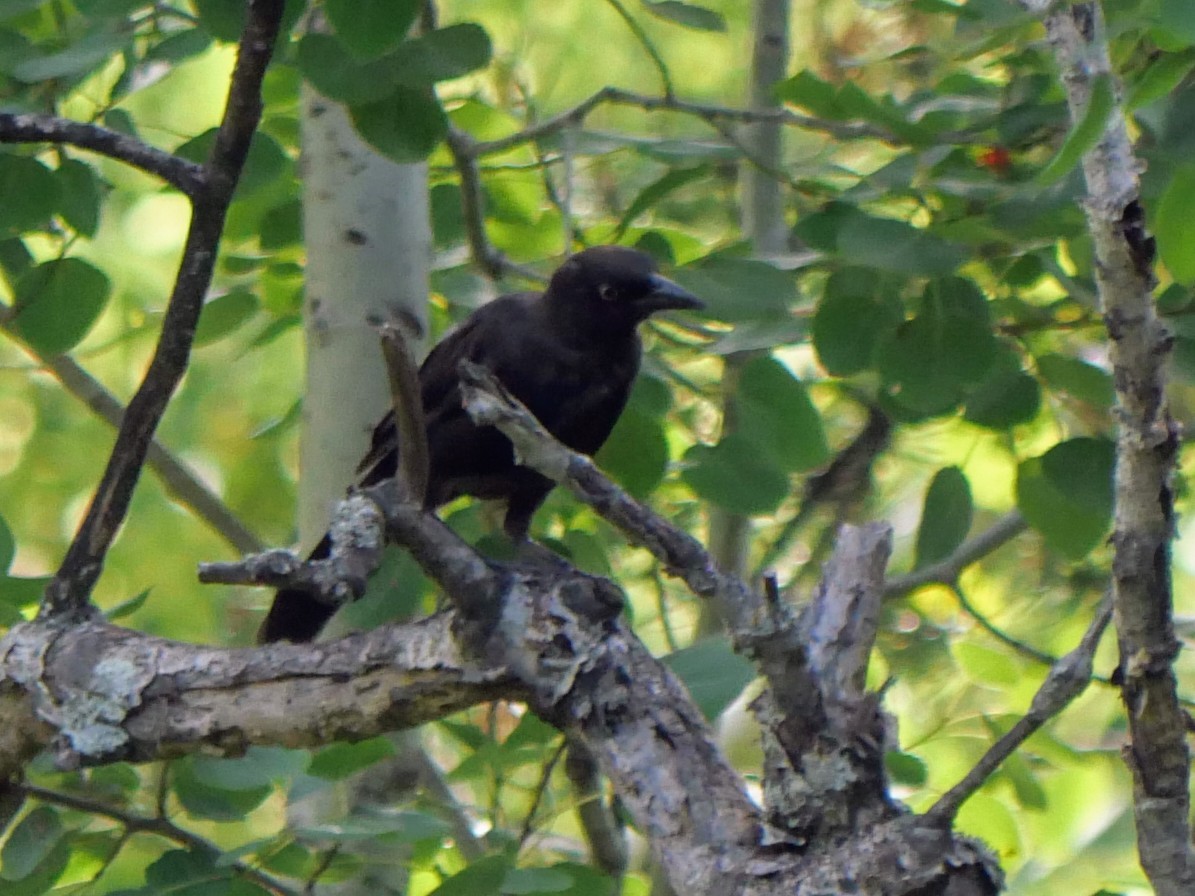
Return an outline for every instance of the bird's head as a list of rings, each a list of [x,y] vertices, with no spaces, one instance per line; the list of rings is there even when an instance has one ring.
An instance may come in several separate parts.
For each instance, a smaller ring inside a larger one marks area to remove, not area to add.
[[[547,293],[550,303],[579,323],[606,332],[622,330],[629,331],[658,311],[703,309],[703,303],[681,286],[659,274],[654,259],[638,250],[620,246],[596,246],[578,253],[566,261],[552,276]]]

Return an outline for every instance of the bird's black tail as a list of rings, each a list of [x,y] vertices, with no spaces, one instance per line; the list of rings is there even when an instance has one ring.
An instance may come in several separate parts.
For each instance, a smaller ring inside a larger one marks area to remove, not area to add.
[[[272,605],[257,634],[257,642],[263,644],[286,640],[297,643],[313,641],[338,607],[320,601],[304,590],[298,589],[283,589],[276,592]],[[309,560],[323,559],[329,555],[331,543],[326,535],[311,553]]]

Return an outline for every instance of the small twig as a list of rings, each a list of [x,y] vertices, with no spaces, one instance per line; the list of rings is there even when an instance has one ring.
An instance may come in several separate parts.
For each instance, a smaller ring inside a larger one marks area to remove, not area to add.
[[[951,586],[957,598],[962,609],[970,616],[987,632],[997,640],[1021,654],[1046,665],[1051,665],[1058,662],[1058,658],[1051,655],[1013,637],[1002,630],[993,623],[970,602],[965,593],[957,584]]]
[[[563,738],[560,744],[545,764],[532,796],[531,804],[526,813],[524,819],[517,842],[515,854],[521,853],[534,830],[536,816],[550,782],[553,771],[567,748],[567,743]]]
[[[154,834],[186,848],[214,859],[226,859],[224,851],[213,842],[176,825],[164,816],[149,818],[132,814],[97,800],[57,791],[31,784],[21,784],[21,788],[28,796],[46,803],[93,815],[109,818],[131,832]],[[300,896],[300,891],[292,888],[273,877],[239,860],[231,860],[226,863],[237,874],[278,896]]]
[[[667,110],[698,117],[708,122],[721,121],[737,123],[776,122],[810,131],[820,131],[840,140],[873,139],[895,144],[903,143],[897,135],[867,123],[849,123],[799,114],[785,108],[748,109],[685,101],[672,96],[657,96],[611,87],[604,87],[575,106],[541,122],[502,138],[474,143],[470,150],[475,157],[500,153],[553,134],[584,121],[595,108],[604,104],[635,106],[646,111]],[[970,138],[964,134],[952,136],[942,135],[942,141],[968,142]]]
[[[625,6],[618,0],[606,0],[623,20],[650,57],[660,76],[661,84],[665,97],[670,98],[674,96],[674,87],[670,73],[659,51],[638,21],[630,15]]]
[[[1092,621],[1077,647],[1054,664],[1043,683],[1036,693],[1026,714],[990,748],[962,780],[943,795],[927,812],[927,816],[945,826],[949,825],[961,806],[1007,758],[1047,721],[1057,715],[1085,690],[1092,677],[1093,659],[1101,637],[1112,616],[1111,599],[1106,597],[1100,604]]]
[[[1028,523],[1019,511],[1013,510],[1001,517],[986,530],[958,547],[952,554],[942,560],[905,575],[889,579],[885,586],[886,598],[898,597],[926,584],[940,583],[950,585],[955,584],[964,569],[1010,541],[1028,528]]]
[[[49,143],[70,145],[118,160],[162,179],[192,198],[198,196],[205,184],[206,177],[203,167],[193,162],[152,147],[133,137],[92,124],[68,120],[49,115],[0,113],[0,143]]]
[[[204,168],[204,185],[192,198],[192,215],[183,255],[163,320],[160,337],[146,374],[128,406],[104,472],[83,519],[53,580],[46,589],[39,615],[43,617],[88,615],[90,593],[102,570],[105,557],[126,515],[154,433],[187,367],[194,334],[212,274],[227,212],[262,112],[261,83],[273,51],[284,6],[283,0],[251,0],[221,125]]]
[[[398,446],[398,468],[396,479],[408,499],[422,505],[426,498],[430,473],[430,460],[418,367],[404,335],[396,325],[388,324],[381,327],[381,342],[389,378],[392,405],[396,426]]]

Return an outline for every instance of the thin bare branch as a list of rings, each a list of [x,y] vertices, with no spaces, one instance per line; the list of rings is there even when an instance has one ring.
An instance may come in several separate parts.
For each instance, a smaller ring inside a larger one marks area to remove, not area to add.
[[[953,585],[967,567],[990,554],[1010,541],[1028,528],[1028,523],[1019,511],[1013,510],[1001,517],[987,529],[973,538],[966,541],[946,558],[905,575],[889,579],[885,586],[885,595],[890,598],[903,595],[921,586],[934,583]]]
[[[147,833],[156,835],[196,853],[227,864],[238,875],[279,896],[300,896],[301,891],[291,887],[274,877],[238,859],[230,861],[224,851],[215,843],[174,823],[166,816],[150,817],[140,816],[98,800],[30,784],[22,784],[18,787],[28,796],[43,802],[115,821],[129,833]]]
[[[648,54],[661,79],[661,86],[666,97],[674,97],[674,85],[669,71],[658,49],[639,23],[619,0],[605,0],[617,12],[637,40]]]
[[[199,195],[205,184],[206,176],[202,166],[190,161],[155,148],[133,137],[92,124],[68,120],[49,115],[0,113],[0,143],[42,143],[67,144],[112,158],[156,176],[193,198]]]
[[[949,825],[960,807],[1006,759],[1050,719],[1057,715],[1085,690],[1092,678],[1094,656],[1103,633],[1112,618],[1112,601],[1105,597],[1077,647],[1055,664],[1034,696],[1029,709],[985,754],[958,784],[953,787],[934,804],[927,814],[945,826]]]

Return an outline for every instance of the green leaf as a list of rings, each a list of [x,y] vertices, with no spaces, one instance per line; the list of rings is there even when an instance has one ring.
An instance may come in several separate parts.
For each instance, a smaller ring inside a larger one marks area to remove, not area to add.
[[[338,40],[355,56],[361,59],[375,58],[397,47],[407,35],[421,8],[420,0],[325,0],[323,9],[334,29]]]
[[[837,376],[846,376],[868,368],[872,362],[876,346],[881,336],[894,330],[903,321],[904,313],[900,299],[890,290],[883,288],[880,277],[875,271],[861,268],[844,268],[831,273],[815,314],[812,326],[812,339],[820,362],[827,371]]]
[[[372,810],[358,810],[350,817],[338,822],[296,828],[295,833],[307,839],[348,841],[355,840],[375,840],[382,836],[395,843],[413,843],[440,839],[450,832],[450,826],[440,819],[426,813],[408,810]]]
[[[186,811],[194,816],[220,821],[241,821],[249,813],[258,807],[272,792],[272,787],[240,788],[228,787],[209,773],[209,766],[197,761],[199,757],[192,756],[175,762],[171,767],[172,771],[171,782],[173,792]]]
[[[649,495],[663,479],[669,458],[668,445],[661,417],[646,413],[632,404],[620,416],[609,438],[596,457],[598,465],[633,496],[642,499]]]
[[[15,306],[19,309],[13,321],[14,330],[40,355],[48,357],[64,353],[80,342],[91,328],[107,303],[111,283],[104,273],[82,259],[70,257],[39,264],[17,282]]]
[[[492,53],[492,46],[487,32],[479,24],[464,22],[437,29],[403,44],[394,56],[396,82],[408,86],[429,86],[434,83],[463,76],[488,64]]]
[[[194,345],[201,346],[216,341],[237,329],[256,314],[261,303],[249,289],[235,289],[229,292],[206,301],[194,338]]]
[[[1093,83],[1090,98],[1081,118],[1070,130],[1064,142],[1054,157],[1034,178],[1034,182],[1041,186],[1048,185],[1060,180],[1077,166],[1086,152],[1093,148],[1103,135],[1108,119],[1114,108],[1114,93],[1111,78],[1105,74],[1099,76]]]
[[[259,130],[252,138],[249,151],[237,186],[236,197],[242,200],[255,191],[270,185],[288,171],[292,163],[286,152],[274,138]],[[217,129],[210,129],[175,148],[175,153],[197,163],[205,163],[215,142]]]
[[[1190,0],[1160,0],[1157,16],[1158,27],[1165,30],[1174,38],[1175,42],[1189,45],[1195,43],[1195,18]]]
[[[1036,359],[1037,371],[1044,382],[1051,388],[1093,405],[1098,408],[1110,408],[1115,400],[1115,391],[1110,374],[1102,368],[1079,359],[1058,354],[1047,354]]]
[[[54,885],[66,869],[68,862],[72,857],[71,838],[59,837],[54,846],[45,857],[30,873],[18,880],[5,880],[2,890],[5,896],[41,896],[54,890]]]
[[[1041,533],[1050,547],[1072,560],[1080,559],[1101,543],[1107,532],[1112,518],[1114,447],[1110,441],[1091,438],[1076,438],[1056,445],[1040,457],[1026,460],[1019,466],[1016,488],[1017,505],[1032,527]]]
[[[151,588],[146,588],[132,598],[122,602],[106,612],[105,617],[110,622],[116,621],[131,615],[141,608],[146,602],[152,590]]]
[[[58,812],[49,806],[38,806],[22,818],[9,835],[0,853],[0,878],[9,881],[22,880],[31,874],[51,855],[64,833]]]
[[[16,550],[15,539],[11,530],[1,514],[0,517],[0,573],[4,573],[8,571],[15,556]]]
[[[80,235],[91,237],[95,235],[99,222],[101,198],[100,180],[93,166],[76,159],[67,159],[55,170],[54,175],[60,185],[58,209],[64,221]]]
[[[912,754],[896,751],[885,752],[884,761],[888,773],[894,782],[905,786],[916,787],[924,786],[928,778],[928,769],[924,760]]]
[[[559,893],[572,890],[574,878],[568,871],[556,868],[510,868],[504,877],[499,892],[511,896],[524,896],[537,893]]]
[[[393,61],[390,57],[365,62],[355,59],[335,37],[309,31],[299,42],[296,56],[298,67],[306,79],[324,96],[345,103],[369,103],[383,99],[393,91],[397,85],[393,75]]]
[[[785,472],[802,472],[822,466],[830,457],[820,414],[810,399],[803,384],[784,365],[769,357],[761,357],[752,361],[743,369],[734,397],[737,430],[774,465]]]
[[[1016,659],[1006,652],[973,642],[960,641],[951,644],[951,651],[960,667],[972,681],[987,687],[1010,686],[1020,683],[1023,677],[1023,671]]]
[[[15,234],[25,230],[45,225],[56,209],[60,198],[60,183],[53,172],[34,158],[0,151],[0,196],[5,197],[0,204],[0,234]]]
[[[763,514],[775,509],[789,492],[788,476],[762,456],[753,443],[741,435],[732,433],[713,446],[695,445],[685,455],[686,468],[681,476],[700,497],[733,512],[748,515]]]
[[[421,161],[431,153],[447,134],[448,122],[442,108],[430,90],[400,88],[383,101],[350,107],[350,113],[355,127],[362,138],[380,152],[396,162],[405,163]]]
[[[1125,103],[1127,111],[1132,111],[1159,99],[1169,96],[1195,67],[1195,49],[1188,49],[1178,53],[1163,54],[1154,59],[1132,86]],[[1195,9],[1188,4],[1187,19]]]
[[[52,576],[25,577],[9,576],[0,576],[0,604],[10,608],[28,608],[37,605],[51,580]]]
[[[1154,224],[1160,257],[1175,280],[1187,284],[1195,282],[1195,216],[1191,212],[1191,198],[1195,193],[1195,165],[1189,164],[1174,168],[1169,176],[1169,182],[1158,203]]]
[[[389,758],[394,755],[394,744],[386,737],[375,737],[355,743],[337,743],[323,749],[314,756],[308,769],[309,774],[330,780],[340,780],[363,769]]]
[[[206,785],[234,791],[254,791],[303,773],[311,760],[306,751],[274,747],[250,746],[243,757],[233,758],[223,758],[195,756],[191,764],[191,771],[197,781]]]
[[[641,215],[669,194],[686,185],[709,175],[712,169],[708,166],[701,165],[693,167],[672,169],[661,177],[644,188],[632,201],[624,213],[615,229],[615,240],[621,237],[629,226]]]
[[[949,275],[968,259],[968,253],[962,247],[954,245],[928,232],[902,221],[859,214],[848,218],[839,230],[836,249],[839,255],[849,263],[905,275],[933,277]]]
[[[934,477],[927,491],[917,536],[914,568],[919,569],[949,556],[965,539],[971,527],[973,508],[969,482],[960,468],[952,466],[941,469]]]
[[[238,41],[245,24],[247,4],[243,0],[192,0],[201,25],[216,39],[225,42],[233,43]]]
[[[780,100],[805,109],[812,114],[824,118],[838,119],[843,117],[843,112],[837,101],[837,89],[808,70],[803,70],[788,79],[776,85],[775,94]]]
[[[706,313],[715,318],[732,323],[743,321],[774,318],[779,315],[789,313],[796,300],[796,282],[793,275],[762,261],[722,257],[712,257],[673,271],[673,278],[703,300],[707,305]]]
[[[980,382],[988,372],[996,354],[995,338],[987,324],[973,318],[935,312],[931,310],[901,325],[880,343],[877,350],[877,364],[887,390],[898,403],[920,413],[937,414],[949,411],[961,401],[968,386]]]
[[[725,18],[719,13],[708,8],[674,0],[643,0],[645,8],[654,16],[683,26],[695,30],[717,32],[725,32],[727,28]]]
[[[1020,369],[1009,370],[1005,369],[997,372],[977,387],[967,398],[964,417],[970,422],[993,430],[1002,430],[1031,421],[1036,417],[1041,405],[1041,390],[1037,380]]]
[[[294,198],[272,208],[262,217],[259,237],[261,248],[267,251],[274,251],[302,243],[302,202]]]
[[[447,878],[427,896],[479,896],[479,894],[496,894],[501,892],[500,888],[510,868],[510,860],[505,854],[493,854],[473,862],[454,875]]]
[[[734,652],[725,637],[710,637],[665,656],[661,660],[685,685],[690,695],[708,720],[712,723],[757,675],[754,665]]]
[[[25,59],[12,68],[12,74],[16,79],[30,84],[54,79],[75,78],[85,75],[104,64],[128,44],[130,36],[119,33],[98,32],[88,35],[57,52]]]

